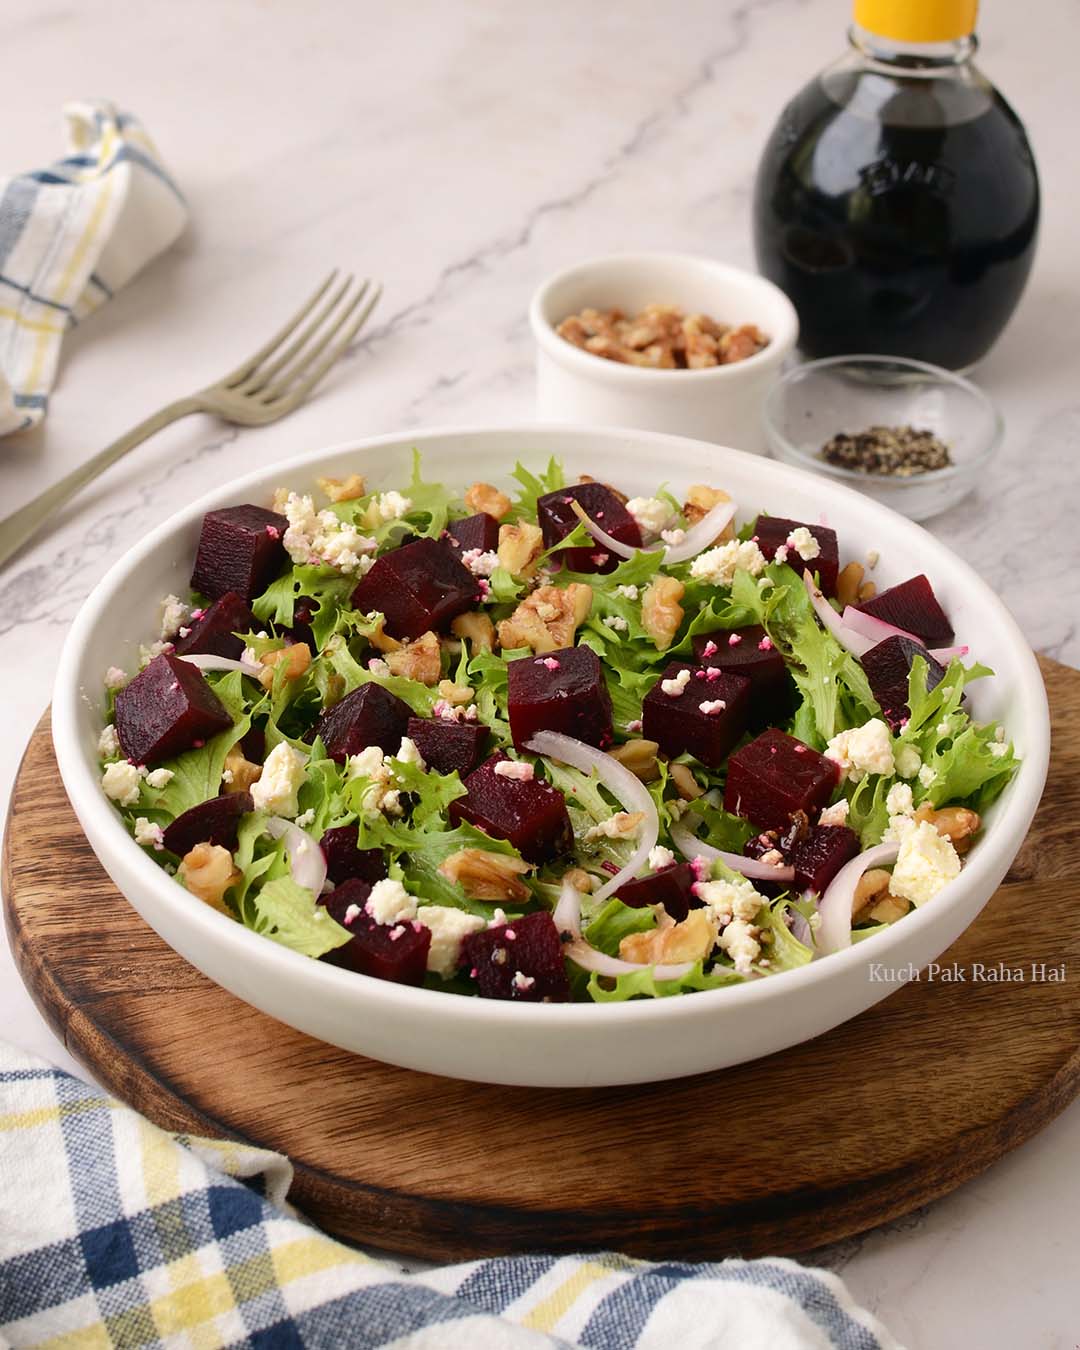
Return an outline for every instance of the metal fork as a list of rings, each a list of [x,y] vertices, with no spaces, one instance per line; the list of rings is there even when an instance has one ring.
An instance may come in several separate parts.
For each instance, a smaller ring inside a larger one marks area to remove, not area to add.
[[[173,402],[145,420],[34,499],[0,521],[0,567],[10,559],[68,499],[138,445],[174,421],[197,412],[209,413],[240,426],[262,426],[285,416],[300,405],[343,354],[368,319],[380,297],[382,288],[366,279],[356,284],[351,274],[339,281],[336,268],[284,327],[246,361],[221,380],[193,394]],[[309,316],[310,320],[294,340],[284,345]]]

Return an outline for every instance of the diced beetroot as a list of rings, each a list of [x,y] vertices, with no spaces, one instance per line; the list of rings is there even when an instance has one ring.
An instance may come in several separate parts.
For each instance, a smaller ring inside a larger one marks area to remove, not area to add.
[[[772,644],[763,627],[754,625],[738,629],[696,634],[692,640],[694,658],[705,668],[718,668],[726,673],[746,677],[750,682],[750,702],[749,725],[755,729],[777,724],[786,720],[791,710],[791,682],[782,655]]]
[[[316,732],[322,739],[329,757],[340,763],[370,746],[378,746],[387,754],[396,754],[412,713],[407,704],[376,683],[370,682],[352,691],[321,715],[316,726]]]
[[[589,517],[617,540],[635,548],[641,548],[643,541],[638,524],[611,489],[600,483],[582,483],[540,496],[537,503],[537,513],[545,548],[550,549],[581,524],[570,503],[575,499]],[[552,556],[554,561],[561,561],[566,568],[581,573],[605,573],[614,570],[621,560],[594,542],[590,545],[562,551]]]
[[[168,654],[161,654],[155,658],[116,695],[115,722],[120,745],[125,757],[138,764],[152,765],[192,748],[232,725],[232,719],[202,674],[194,665]]]
[[[732,755],[729,761],[724,803],[726,810],[750,820],[761,829],[784,829],[795,811],[809,812],[826,804],[838,781],[837,765],[800,741],[772,727]]]
[[[780,517],[760,515],[756,522],[754,536],[763,555],[771,561],[779,547],[787,546],[787,562],[801,575],[805,569],[818,573],[822,591],[828,596],[835,595],[839,571],[838,544],[836,533],[827,527]],[[819,544],[820,554],[811,560],[803,561],[795,549],[787,545],[788,536],[799,527],[807,528]]]
[[[290,626],[282,626],[277,630],[291,643],[305,643],[313,656],[318,650],[311,623],[315,613],[320,609],[319,602],[310,597],[300,596],[294,601],[293,622]]]
[[[249,603],[266,588],[286,560],[286,552],[282,540],[289,523],[283,515],[250,504],[208,512],[204,517],[191,583],[193,589],[212,600],[232,591]]]
[[[908,698],[910,673],[915,657],[921,657],[927,663],[927,690],[933,689],[945,675],[945,668],[923,647],[912,639],[893,635],[869,649],[860,659],[875,698],[881,707],[884,718],[895,733],[909,716]]]
[[[706,675],[705,670],[677,661],[666,667],[660,679],[647,694],[642,706],[643,736],[658,743],[665,754],[676,756],[686,751],[711,768],[718,769],[747,726],[750,706],[750,681],[742,676],[720,672]],[[663,683],[678,678],[684,669],[691,676],[679,694],[664,692]]]
[[[509,721],[515,746],[521,750],[537,731],[546,730],[565,734],[601,748],[612,740],[612,704],[598,656],[590,647],[582,645],[512,661],[507,664]]]
[[[447,525],[447,541],[456,552],[461,553],[476,549],[485,552],[495,551],[498,547],[499,521],[487,512],[481,512],[452,522]]]
[[[175,654],[181,655],[206,653],[239,660],[245,644],[236,634],[253,632],[257,627],[257,621],[244,599],[234,591],[228,591],[203,612],[202,617],[193,622],[186,637],[178,638],[175,644]]]
[[[438,631],[447,628],[452,619],[473,605],[478,597],[477,582],[450,547],[431,539],[419,539],[380,556],[354,590],[350,603],[353,608],[365,613],[379,611],[385,616],[385,631],[395,638],[409,640],[417,638],[427,631]]]
[[[476,768],[482,759],[490,736],[490,730],[482,723],[435,718],[429,719],[410,717],[406,734],[412,739],[429,768],[441,774],[457,772],[462,779]]]
[[[920,574],[886,590],[855,607],[861,611],[912,634],[932,646],[952,644],[954,637],[952,625],[937,600],[928,578],[924,574]]]
[[[325,830],[320,840],[320,846],[326,861],[328,879],[338,886],[347,881],[356,879],[371,883],[386,877],[386,864],[383,852],[380,848],[362,849],[358,848],[358,828],[355,823]]]
[[[546,912],[535,912],[501,925],[472,934],[466,939],[463,949],[464,960],[482,998],[535,1002],[568,1001],[569,987],[562,944],[552,916]]]
[[[508,758],[500,753],[488,759],[465,779],[467,795],[450,803],[449,814],[453,825],[466,821],[493,837],[508,840],[529,862],[540,863],[568,853],[573,843],[572,828],[563,794],[538,778],[528,781],[495,773],[495,766]]]
[[[788,857],[795,870],[794,886],[800,890],[812,889],[820,895],[843,866],[860,852],[860,840],[855,831],[846,826],[823,826],[813,825],[791,848]]]
[[[164,830],[163,841],[165,848],[181,858],[201,841],[222,846],[232,852],[237,848],[239,823],[242,816],[254,809],[253,800],[248,792],[236,792],[215,797],[196,805],[181,814]]]
[[[240,748],[245,758],[251,763],[260,763],[264,761],[266,752],[265,745],[266,737],[264,727],[257,724],[253,724],[240,742]]]
[[[650,875],[627,882],[615,893],[617,898],[628,906],[638,908],[662,903],[668,916],[677,921],[685,919],[691,907],[699,907],[700,903],[694,895],[692,889],[697,880],[696,872],[689,861],[668,866]]]
[[[346,881],[320,900],[338,923],[347,928],[353,935],[351,940],[320,958],[331,963],[375,978],[403,984],[420,985],[424,982],[431,932],[415,920],[393,925],[376,923],[364,907],[373,886],[368,881],[353,879]],[[350,914],[351,906],[356,906],[358,912]]]

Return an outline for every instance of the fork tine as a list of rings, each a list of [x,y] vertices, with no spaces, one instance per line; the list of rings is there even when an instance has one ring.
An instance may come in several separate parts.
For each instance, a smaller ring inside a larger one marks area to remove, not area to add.
[[[347,294],[353,282],[353,276],[349,274],[295,339],[271,363],[261,362],[240,385],[236,391],[246,396],[255,394],[266,387],[278,372],[289,364],[319,330]],[[366,281],[361,289],[366,288]]]
[[[337,277],[338,271],[334,268],[317,290],[293,316],[281,330],[221,382],[225,387],[232,388],[250,375],[260,363],[266,359],[281,343],[285,341],[323,296]]]
[[[263,390],[262,399],[267,402],[283,397],[288,394],[290,388],[321,354],[346,325],[358,306],[364,299],[370,287],[370,281],[365,279],[358,292],[321,337],[301,354],[299,358],[287,369],[273,385]]]
[[[317,366],[299,385],[289,390],[277,405],[280,409],[279,416],[290,411],[305,399],[328,372],[344,354],[353,340],[363,327],[381,298],[382,286],[377,284],[371,298],[340,339]]]

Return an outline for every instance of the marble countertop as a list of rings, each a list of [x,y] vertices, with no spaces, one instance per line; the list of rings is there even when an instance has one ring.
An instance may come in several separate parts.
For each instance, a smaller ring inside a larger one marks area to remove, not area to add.
[[[542,275],[584,255],[626,247],[681,248],[751,265],[748,207],[755,158],[783,101],[843,46],[846,5],[825,0],[685,0],[676,12],[639,0],[590,8],[560,0],[534,7],[424,0],[400,7],[331,0],[296,7],[283,0],[193,0],[185,6],[124,6],[100,0],[69,8],[11,0],[4,18],[9,117],[0,122],[0,166],[43,165],[59,154],[59,107],[90,87],[140,114],[191,202],[192,227],[176,248],[68,339],[52,410],[42,430],[0,443],[0,512],[8,512],[155,408],[220,374],[262,341],[333,263],[372,272],[386,287],[367,339],[309,407],[265,430],[237,431],[197,417],[169,429],[75,500],[47,536],[0,573],[0,666],[9,732],[0,745],[0,791],[6,799],[26,737],[41,714],[66,628],[89,589],[130,544],[208,485],[305,448],[407,426],[524,419],[532,415],[533,371],[525,303]],[[929,526],[977,567],[1008,603],[1036,649],[1080,666],[1080,533],[1075,526],[1080,438],[1076,353],[1080,346],[1080,274],[1075,267],[1075,144],[1062,110],[1073,103],[1080,15],[1057,0],[1034,0],[1022,7],[986,6],[981,63],[1025,117],[1042,171],[1046,216],[1033,278],[1011,327],[975,375],[1005,412],[1008,441],[976,494]],[[1080,1193],[1080,1104],[988,1173],[930,1209],[814,1256],[842,1273],[852,1289],[908,1346],[1067,1347],[1080,1335],[1072,1293]],[[34,1010],[0,942],[0,1018],[7,1038],[80,1072]]]

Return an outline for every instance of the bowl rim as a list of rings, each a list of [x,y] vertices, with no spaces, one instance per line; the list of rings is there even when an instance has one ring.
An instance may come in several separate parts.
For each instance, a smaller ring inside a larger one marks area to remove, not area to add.
[[[512,444],[545,437],[567,442],[547,455],[573,451],[585,438],[609,439],[612,449],[627,438],[656,448],[658,464],[687,448],[744,459],[760,470],[761,457],[690,438],[623,427],[525,422],[433,427],[349,440],[272,462],[213,488],[154,527],[119,558],[93,588],[72,623],[62,649],[54,683],[52,732],[61,778],[83,830],[100,861],[122,848],[123,871],[136,879],[150,905],[165,910],[207,942],[226,945],[229,957],[259,966],[259,982],[272,982],[277,972],[316,996],[324,986],[360,1004],[376,999],[389,1013],[400,1007],[422,1015],[438,1011],[463,1028],[495,1024],[549,1026],[564,1031],[576,1026],[668,1024],[695,1017],[706,1007],[753,1007],[803,988],[835,980],[876,954],[882,958],[909,933],[933,925],[941,907],[925,906],[905,916],[904,923],[773,979],[768,978],[680,997],[605,1003],[537,1004],[459,996],[377,980],[315,960],[265,938],[205,904],[192,905],[186,892],[137,845],[101,788],[97,759],[86,752],[79,729],[80,704],[94,700],[79,679],[84,650],[97,624],[125,583],[174,531],[190,525],[229,496],[267,488],[268,479],[299,472],[312,479],[328,459],[348,453],[369,455],[383,448],[416,448],[448,438],[471,437]],[[989,603],[1018,650],[1021,668],[1016,682],[1022,696],[1040,704],[1019,773],[1006,790],[1005,815],[951,884],[956,899],[986,876],[1003,875],[1016,850],[1007,853],[1007,821],[1022,822],[1024,838],[1042,792],[1049,757],[1050,725],[1045,689],[1035,656],[1008,609],[974,569],[919,525],[853,489],[832,484],[828,491],[838,491],[863,518],[883,517],[904,532],[916,531],[933,553],[944,552],[967,586]],[[821,478],[793,466],[772,460],[771,472],[819,490]],[[136,909],[123,884],[117,888]]]
[[[845,484],[860,485],[864,492],[869,485],[878,485],[902,491],[970,476],[984,466],[999,449],[1004,438],[1005,424],[1001,411],[985,391],[963,375],[933,364],[910,358],[870,353],[851,353],[803,362],[782,373],[769,389],[762,406],[762,417],[769,444],[789,461]],[[991,419],[991,431],[983,448],[972,458],[962,463],[907,477],[865,473],[832,464],[801,449],[780,430],[777,410],[786,392],[794,385],[824,369],[856,364],[901,368],[930,377],[938,384],[950,384],[961,389],[984,407]]]
[[[544,278],[531,295],[528,312],[533,335],[542,348],[559,363],[600,382],[618,384],[637,379],[655,386],[685,387],[692,381],[701,384],[735,380],[765,371],[779,363],[796,344],[799,329],[797,313],[788,296],[775,283],[757,273],[717,259],[677,251],[657,250],[634,250],[595,256],[568,266]],[[778,304],[782,331],[770,335],[768,346],[740,362],[700,369],[663,369],[625,365],[583,351],[557,334],[554,324],[547,316],[547,303],[555,287],[604,265],[619,264],[628,266],[659,262],[692,270],[711,272],[716,278],[750,283]]]

